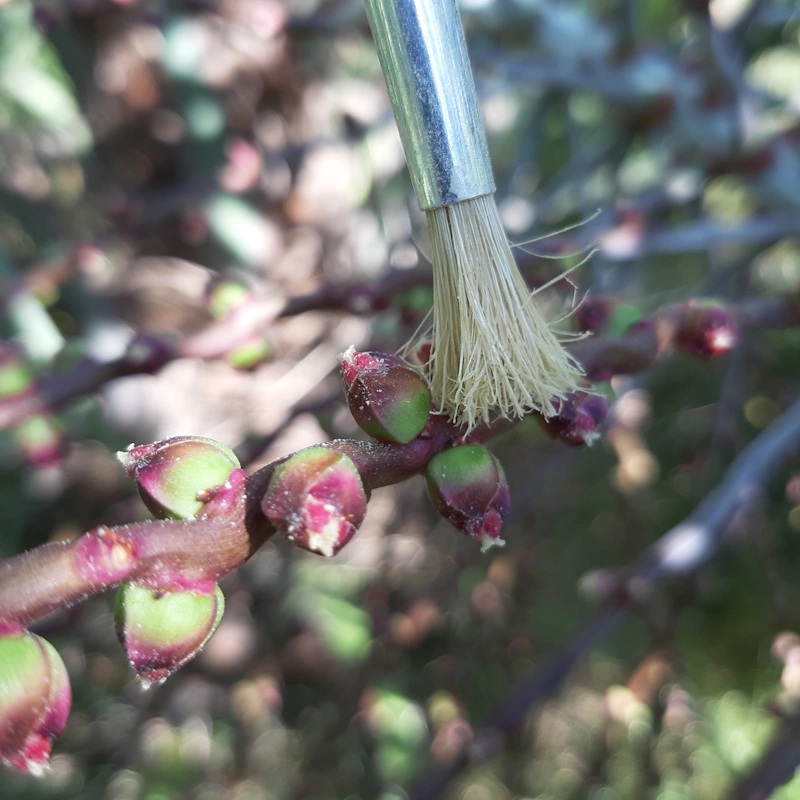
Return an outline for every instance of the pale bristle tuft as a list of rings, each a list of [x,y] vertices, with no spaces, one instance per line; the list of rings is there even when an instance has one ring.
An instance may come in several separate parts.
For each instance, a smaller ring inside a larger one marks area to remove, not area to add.
[[[547,417],[554,415],[553,400],[577,389],[577,380],[583,371],[566,351],[541,314],[518,269],[504,233],[492,195],[486,195],[427,211],[434,276],[434,313],[432,337],[433,347],[429,370],[433,397],[441,412],[470,430],[499,416],[515,419],[535,410]]]

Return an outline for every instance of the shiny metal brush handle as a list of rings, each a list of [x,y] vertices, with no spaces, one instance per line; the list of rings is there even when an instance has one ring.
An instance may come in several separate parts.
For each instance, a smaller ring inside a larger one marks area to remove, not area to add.
[[[493,193],[495,185],[462,27],[455,0],[365,0],[365,6],[400,133],[415,193],[421,209],[426,210]]]

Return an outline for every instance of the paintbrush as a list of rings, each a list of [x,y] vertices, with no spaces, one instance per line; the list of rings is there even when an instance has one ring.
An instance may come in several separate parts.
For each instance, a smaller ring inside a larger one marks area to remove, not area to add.
[[[581,371],[542,316],[517,267],[502,226],[493,196],[495,185],[463,31],[455,0],[364,0],[401,138],[416,198],[427,217],[434,277],[434,296],[431,357],[427,365],[433,398],[439,410],[468,430],[499,417],[518,417],[535,410],[547,417],[556,413],[553,402],[574,389]]]

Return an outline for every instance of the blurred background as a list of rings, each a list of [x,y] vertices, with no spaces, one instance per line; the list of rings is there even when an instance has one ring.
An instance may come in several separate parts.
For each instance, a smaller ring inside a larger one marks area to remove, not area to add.
[[[235,446],[250,470],[292,451],[334,437],[359,437],[339,388],[337,355],[349,346],[396,351],[421,323],[432,301],[424,222],[413,199],[401,149],[360,0],[0,0],[0,293],[4,364],[19,366],[22,383],[2,385],[3,403],[45,386],[53,404],[6,420],[0,439],[0,556],[146,515],[113,455],[128,445],[190,432]],[[70,671],[75,697],[71,723],[56,745],[52,772],[40,780],[3,772],[0,798],[400,800],[425,770],[450,763],[514,686],[532,676],[590,618],[600,571],[621,569],[699,503],[742,447],[786,408],[800,388],[800,331],[780,329],[746,335],[731,356],[707,364],[672,355],[638,377],[613,381],[617,400],[602,441],[590,449],[566,449],[528,419],[493,445],[511,483],[513,511],[503,534],[508,546],[487,553],[435,516],[419,479],[375,492],[363,530],[338,557],[326,561],[273,540],[223,585],[228,601],[224,621],[202,655],[158,688],[142,691],[116,642],[108,595],[54,615],[35,627],[58,647]],[[544,299],[552,314],[564,314],[583,294],[616,299],[618,330],[666,305],[705,295],[732,302],[800,294],[800,7],[784,0],[461,0],[461,7],[496,171],[498,204],[511,241],[527,243],[519,260],[533,287],[597,252]],[[797,460],[770,484],[768,500],[713,563],[676,585],[655,590],[625,622],[590,647],[551,697],[531,708],[518,731],[457,775],[440,797],[468,800],[715,800],[729,797],[795,720],[800,697],[800,481]],[[155,360],[152,369],[127,369],[133,343]],[[790,759],[777,798],[800,798]]]

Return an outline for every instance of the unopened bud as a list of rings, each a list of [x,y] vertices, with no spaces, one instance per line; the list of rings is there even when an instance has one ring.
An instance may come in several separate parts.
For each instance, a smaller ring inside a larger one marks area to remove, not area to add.
[[[34,774],[41,774],[48,763],[53,739],[63,731],[67,721],[71,704],[71,692],[66,668],[57,651],[45,640],[26,631],[19,626],[0,622],[0,761],[14,768]]]
[[[736,319],[730,310],[720,302],[713,300],[691,300],[682,306],[679,312],[678,327],[675,339],[676,347],[687,355],[701,359],[711,359],[726,355],[736,347],[739,341],[739,329]]]
[[[233,471],[239,468],[239,462],[232,450],[224,445],[211,439],[192,436],[181,436],[150,444],[132,447],[128,451],[117,454],[128,475],[136,484],[142,500],[156,518],[191,519],[199,513],[208,497],[206,491],[225,484]]]
[[[494,545],[503,545],[504,541],[500,537],[502,521],[510,512],[510,496],[507,481],[499,461],[488,449],[479,445],[462,445],[445,450],[437,454],[428,464],[425,475],[428,494],[434,506],[441,515],[457,528],[478,540],[484,550]]]
[[[49,467],[60,463],[65,451],[65,440],[62,428],[54,416],[47,414],[34,414],[26,419],[13,429],[13,440],[18,450],[28,464],[37,468]]]
[[[428,385],[420,374],[399,357],[375,352],[357,352],[351,347],[341,358],[342,372],[349,408],[357,424],[369,435],[381,441],[404,444],[410,442],[424,430],[431,408],[431,394]]]
[[[311,447],[294,454],[276,468],[261,503],[261,509],[277,530],[296,546],[324,556],[333,556],[354,536],[366,513],[367,496],[357,468],[350,458],[333,450],[321,447]]]
[[[252,370],[272,358],[273,350],[271,342],[265,337],[258,335],[235,347],[226,354],[226,361],[233,367],[242,371]]]
[[[128,661],[141,679],[148,683],[160,682],[197,655],[216,630],[224,611],[224,597],[219,587],[215,586],[212,593],[205,594],[189,591],[161,593],[127,583],[118,590],[115,605],[115,618],[117,634],[126,652]]]
[[[600,436],[597,430],[607,415],[609,406],[605,398],[598,395],[591,395],[581,392],[576,392],[568,395],[562,399],[552,401],[557,414],[546,419],[540,416],[539,420],[541,425],[551,437],[571,446],[592,445]]]

